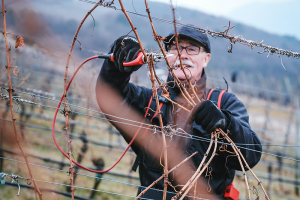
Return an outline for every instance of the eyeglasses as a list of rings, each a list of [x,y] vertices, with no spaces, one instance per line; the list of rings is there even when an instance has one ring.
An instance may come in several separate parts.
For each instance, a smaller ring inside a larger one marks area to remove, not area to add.
[[[200,53],[200,49],[201,49],[205,52],[206,52],[204,48],[203,47],[193,46],[187,46],[185,47],[178,45],[179,50],[180,54],[184,48],[185,49],[188,55],[198,55]],[[176,45],[172,45],[170,46],[168,51],[173,54],[177,54],[178,53],[177,50]]]

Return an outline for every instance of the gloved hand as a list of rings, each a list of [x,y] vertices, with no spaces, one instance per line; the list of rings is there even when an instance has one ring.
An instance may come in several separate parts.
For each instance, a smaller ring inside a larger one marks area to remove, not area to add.
[[[122,36],[119,38],[112,44],[111,51],[113,53],[114,63],[116,67],[116,68],[120,70],[120,72],[132,72],[137,70],[143,65],[129,66],[126,67],[122,65],[124,61],[129,62],[135,59],[140,51],[140,47],[138,42],[136,38],[129,36]]]
[[[213,131],[217,128],[226,129],[228,124],[228,119],[224,113],[211,101],[209,100],[205,100],[194,107],[191,112],[188,118],[188,122],[191,123],[195,121],[196,124],[201,125],[204,130],[208,133],[214,132]]]

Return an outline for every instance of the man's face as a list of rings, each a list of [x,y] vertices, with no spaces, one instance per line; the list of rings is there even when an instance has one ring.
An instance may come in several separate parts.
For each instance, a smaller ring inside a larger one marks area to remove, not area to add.
[[[200,47],[200,51],[198,55],[193,55],[193,48],[191,48],[187,53],[187,49],[182,49],[181,54],[181,58],[183,65],[184,68],[187,75],[191,81],[193,83],[201,78],[202,74],[203,68],[205,68],[210,60],[210,53],[206,53],[200,43],[198,43],[188,39],[183,39],[179,41],[178,45],[184,47],[193,46]],[[168,55],[168,60],[171,65],[174,69],[173,71],[178,78],[183,84],[187,84],[186,78],[182,70],[181,69],[179,60],[177,52],[177,50],[175,54],[172,50],[173,55],[169,56]],[[167,54],[171,54],[170,49]]]

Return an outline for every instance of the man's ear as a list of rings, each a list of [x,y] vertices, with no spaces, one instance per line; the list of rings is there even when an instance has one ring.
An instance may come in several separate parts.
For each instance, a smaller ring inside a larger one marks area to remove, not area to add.
[[[204,58],[203,67],[204,69],[206,67],[209,62],[211,58],[211,54],[210,53],[206,53]]]

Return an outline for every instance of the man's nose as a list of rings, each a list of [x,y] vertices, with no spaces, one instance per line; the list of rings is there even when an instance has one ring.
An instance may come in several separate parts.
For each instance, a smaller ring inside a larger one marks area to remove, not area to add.
[[[181,59],[187,59],[188,57],[188,55],[186,49],[183,49],[181,52]]]

